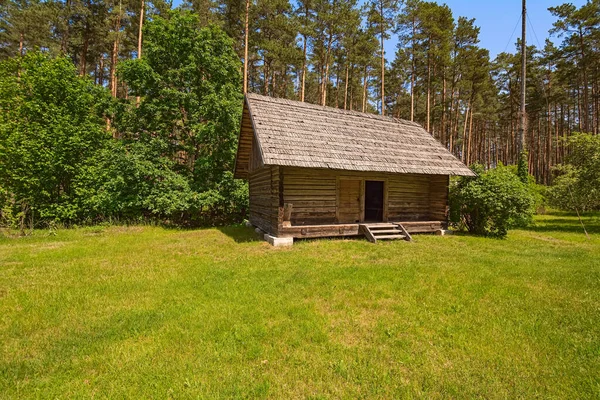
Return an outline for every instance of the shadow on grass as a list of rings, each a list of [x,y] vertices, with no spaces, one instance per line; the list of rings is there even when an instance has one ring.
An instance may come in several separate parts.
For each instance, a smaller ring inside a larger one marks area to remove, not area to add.
[[[247,227],[243,225],[235,225],[231,226],[225,226],[217,228],[220,232],[233,239],[237,243],[243,243],[256,242],[261,241],[260,236],[255,232],[253,228]]]
[[[575,213],[556,212],[549,215],[542,216],[532,225],[524,229],[527,230],[537,232],[548,232],[552,231],[556,232],[573,233],[579,233],[583,234],[584,232],[578,217]],[[593,234],[600,234],[600,214],[596,213],[587,213],[581,215],[581,219],[588,233]]]

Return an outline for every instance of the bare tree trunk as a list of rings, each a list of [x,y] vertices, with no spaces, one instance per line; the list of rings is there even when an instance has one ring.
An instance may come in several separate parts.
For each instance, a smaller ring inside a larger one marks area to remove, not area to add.
[[[20,32],[19,37],[19,54],[22,58],[24,55],[24,33],[22,32]]]
[[[265,57],[263,57],[263,67],[264,73],[263,71],[264,79],[264,84],[263,93],[266,97],[268,95],[269,77],[269,67]]]
[[[66,10],[68,14],[69,15],[65,16],[64,15],[65,25],[66,23],[65,30],[63,37],[61,41],[61,54],[63,55],[67,53],[70,33],[70,27],[69,22],[71,14],[70,9],[71,11],[71,0],[66,0],[65,7]]]
[[[364,77],[363,88],[362,107],[362,113],[366,112],[367,98],[367,91],[368,71],[368,66],[365,66]]]
[[[347,108],[348,89],[349,71],[349,66],[347,63],[346,67],[345,84],[344,104],[344,110],[348,109]]]
[[[339,63],[338,66],[336,74],[336,94],[335,107],[338,108],[339,108],[339,89],[340,73],[340,69],[341,65]]]
[[[470,106],[470,115],[469,122],[468,139],[469,137],[468,143],[468,147],[467,154],[469,155],[471,152],[471,139],[473,127],[473,116],[474,112],[473,111],[472,106]],[[467,164],[468,166],[472,162],[470,156],[467,160]]]
[[[384,40],[384,35],[383,22],[381,25],[382,29],[381,30],[381,41],[380,39],[381,45],[381,115],[385,115],[385,63]],[[383,1],[379,1],[380,5],[381,17],[383,21]]]
[[[300,99],[303,103],[305,100],[305,90],[306,68],[307,46],[307,36],[303,34],[303,58],[302,67],[301,88],[301,94]]]
[[[248,52],[249,38],[249,14],[250,0],[246,0],[245,17],[244,40],[244,56],[243,89],[243,94],[246,94],[248,90],[248,56],[249,50]]]
[[[142,36],[144,17],[144,11],[145,1],[141,0],[140,17],[139,22],[138,41],[137,58],[140,59],[142,58]],[[136,107],[139,107],[140,101],[140,96],[136,96]]]
[[[442,92],[442,113],[441,118],[440,139],[442,144],[447,148],[446,120],[446,98],[447,94],[446,73],[446,69],[444,65],[442,76],[443,85]]]
[[[430,105],[431,97],[431,61],[429,55],[428,56],[428,63],[427,68],[428,72],[427,83],[427,106],[426,115],[427,113],[426,120],[426,129],[429,133],[430,131],[430,119],[431,103]]]
[[[104,54],[102,54],[100,58],[100,60],[98,70],[98,74],[97,81],[100,86],[103,86],[104,82]]]
[[[86,73],[87,69],[87,56],[89,44],[89,38],[90,32],[89,23],[86,17],[86,21],[84,31],[84,37],[81,55],[80,62],[80,71],[79,75],[83,77]]]
[[[467,150],[468,152],[467,143],[468,139],[466,135],[467,135],[467,127],[470,108],[470,105],[468,105],[466,110],[463,129],[463,133],[462,152],[462,162],[468,165],[468,161]]]
[[[329,61],[332,43],[333,37],[332,33],[329,33],[328,44],[325,59],[325,64],[324,73],[322,81],[321,100],[321,105],[325,106],[326,104],[327,93],[329,73]]]
[[[115,38],[113,42],[113,47],[111,55],[110,79],[111,93],[113,97],[117,97],[117,86],[116,67],[118,60],[119,43],[121,23],[121,6],[119,6],[119,12],[115,25]]]
[[[416,38],[415,40],[416,34],[416,23],[414,15],[413,17],[412,23],[413,33],[413,42],[411,52],[411,86],[410,91],[411,103],[410,120],[414,122],[414,97],[415,75],[415,46]]]

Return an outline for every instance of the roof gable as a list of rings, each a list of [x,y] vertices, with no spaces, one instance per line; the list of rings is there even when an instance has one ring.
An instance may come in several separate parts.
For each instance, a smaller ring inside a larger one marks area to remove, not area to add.
[[[260,151],[261,163],[265,165],[273,165],[346,170],[439,175],[474,175],[474,173],[448,151],[434,138],[418,124],[399,119],[314,105],[307,103],[248,94],[245,101],[236,166],[236,177],[246,177],[253,139],[257,141],[256,146]]]

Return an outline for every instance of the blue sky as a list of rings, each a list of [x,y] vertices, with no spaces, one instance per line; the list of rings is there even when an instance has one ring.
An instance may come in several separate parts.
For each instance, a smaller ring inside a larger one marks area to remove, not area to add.
[[[476,19],[475,23],[480,29],[480,46],[489,50],[492,58],[504,51],[515,51],[515,45],[517,38],[521,36],[520,16],[522,4],[522,0],[447,0],[437,2],[447,4],[452,11],[455,19],[461,16]],[[538,46],[535,33],[542,47],[555,19],[547,9],[564,3],[569,2],[579,7],[587,2],[584,0],[527,0],[528,17],[527,44]],[[386,49],[386,57],[391,60],[395,52],[395,43],[393,37]],[[555,42],[559,43],[561,39],[554,38]],[[513,30],[517,24],[517,29]]]
[[[446,3],[451,9],[456,20],[461,16],[476,19],[475,24],[480,27],[480,46],[489,50],[491,58],[504,51],[514,52],[517,38],[521,35],[520,17],[522,0],[448,0],[437,2],[441,4]],[[542,47],[555,20],[547,8],[569,2],[579,7],[586,3],[586,0],[528,0],[528,44],[538,46],[538,40]],[[391,60],[394,56],[397,41],[392,37],[385,45],[387,59]],[[181,0],[174,0],[175,5],[181,4]],[[555,43],[559,43],[560,39],[554,38]],[[367,0],[358,0],[362,3]]]

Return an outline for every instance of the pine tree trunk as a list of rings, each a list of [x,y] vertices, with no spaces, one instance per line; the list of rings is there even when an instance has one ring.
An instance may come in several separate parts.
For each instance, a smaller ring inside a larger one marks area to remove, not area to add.
[[[249,14],[250,0],[246,0],[245,9],[245,17],[244,40],[244,61],[243,84],[243,94],[246,94],[248,91],[248,60],[249,28]]]
[[[139,22],[138,41],[137,58],[140,59],[142,58],[142,35],[143,29],[144,15],[144,11],[145,1],[141,0],[140,15]],[[139,107],[140,101],[140,96],[136,96],[136,106]]]
[[[362,106],[362,113],[366,112],[367,96],[367,91],[368,71],[368,66],[365,66],[364,75],[363,89]]]
[[[97,79],[98,85],[103,86],[104,84],[104,54],[102,54],[100,58],[98,75]]]
[[[557,118],[558,120],[558,106],[557,102],[554,102],[554,121],[555,139],[554,164],[556,165],[560,163],[559,154],[560,149],[559,148],[559,124]]]
[[[330,55],[333,37],[331,32],[328,39],[328,44],[326,52],[324,73],[322,81],[321,98],[321,105],[325,106],[327,97],[327,90],[328,86]]]
[[[344,110],[348,109],[347,108],[348,89],[349,75],[349,66],[347,63],[346,68],[345,83],[344,102]]]
[[[116,67],[118,60],[119,45],[119,41],[121,25],[121,8],[116,20],[115,29],[115,38],[113,42],[113,48],[111,54],[110,80],[111,92],[113,97],[117,97],[117,86]]]
[[[416,38],[415,40],[416,34],[416,21],[414,15],[412,21],[413,39],[411,53],[411,86],[410,91],[411,103],[410,120],[414,122],[414,97],[415,75],[415,46]]]
[[[442,76],[443,85],[442,92],[442,113],[441,118],[440,139],[442,144],[447,148],[446,120],[446,100],[447,92],[446,94],[447,89],[446,80],[446,69],[444,66]]]
[[[469,129],[468,132],[469,141],[468,139],[468,147],[467,154],[469,155],[471,152],[471,139],[473,127],[473,116],[474,112],[473,111],[472,106],[470,106]],[[470,155],[467,161],[467,165],[470,165],[472,162]]]
[[[87,71],[87,56],[89,44],[90,29],[89,24],[86,17],[86,23],[85,23],[83,43],[81,55],[80,60],[80,70],[79,75],[84,76]]]
[[[339,90],[340,72],[341,65],[339,63],[338,66],[336,74],[336,85],[335,83],[336,89],[336,94],[335,107],[338,108],[339,108]]]
[[[263,95],[268,96],[269,74],[270,70],[269,72],[268,64],[265,58],[263,56],[264,82]]]
[[[65,31],[63,37],[61,41],[61,55],[65,55],[67,53],[69,41],[70,31],[70,27],[69,23],[71,15],[71,1],[73,0],[66,0],[65,7],[67,14],[64,18],[66,26],[65,27]]]
[[[431,62],[430,57],[428,54],[427,69],[428,76],[427,79],[427,89],[426,122],[426,129],[429,133],[430,131],[430,110],[431,104],[430,106],[431,96]]]
[[[305,90],[306,68],[307,46],[307,36],[303,34],[303,56],[302,67],[301,86],[301,90],[300,101],[304,102],[305,100]]]
[[[24,55],[24,33],[22,32],[20,32],[19,37],[19,54],[22,58]]]
[[[385,68],[384,35],[383,24],[382,22],[381,39],[381,115],[385,115]],[[383,7],[381,7],[381,16],[383,21]],[[382,4],[382,2],[379,3]]]
[[[470,105],[467,105],[467,108],[465,114],[463,130],[462,154],[462,159],[463,163],[469,165],[468,150],[467,143],[468,141],[470,145],[470,138],[467,138],[467,129],[469,113],[470,109]]]

